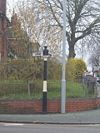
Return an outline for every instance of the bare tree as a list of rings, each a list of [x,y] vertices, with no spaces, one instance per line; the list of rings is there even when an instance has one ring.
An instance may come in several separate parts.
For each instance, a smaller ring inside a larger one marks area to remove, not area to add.
[[[51,52],[52,50],[53,55],[57,55],[60,51],[60,45],[59,45],[61,41],[61,31],[60,33],[61,29],[60,28],[56,26],[52,28],[51,23],[49,18],[51,18],[51,14],[49,12],[47,13],[48,8],[47,10],[45,3],[43,5],[38,3],[38,1],[34,0],[20,0],[22,1],[18,1],[18,3],[16,5],[16,9],[15,9],[17,13],[18,19],[19,19],[21,23],[21,27],[22,27],[24,31],[26,31],[31,41],[36,43],[39,44],[40,47],[43,47],[44,45],[48,45],[50,49]]]
[[[100,10],[99,5],[100,7],[100,3],[98,0],[92,1],[94,0],[66,0],[66,19],[67,23],[66,28],[66,32],[67,40],[69,48],[69,53],[68,57],[71,58],[75,57],[75,46],[76,46],[80,45],[80,41],[83,39],[84,42],[85,40],[85,45],[88,44],[89,44],[90,46],[91,42],[96,41],[99,39],[100,29]],[[46,18],[46,23],[49,22],[49,25],[48,25],[51,31],[54,29],[54,31],[52,34],[54,37],[54,33],[59,34],[60,37],[60,41],[59,41],[61,44],[61,35],[63,27],[63,20],[62,22],[63,11],[62,0],[37,0],[38,4],[40,5],[39,7],[43,10],[45,10],[45,13],[48,12],[48,14]],[[41,11],[42,16],[44,17]],[[92,44],[94,44],[93,42]],[[59,30],[59,33],[58,32]]]
[[[89,61],[93,68],[94,65],[95,66],[100,66],[100,45],[98,45],[92,53],[92,54],[89,59]]]
[[[62,40],[63,20],[62,22],[63,12],[63,8],[62,4],[63,0],[23,0],[21,3],[21,0],[17,6],[17,11],[19,14],[20,19],[22,23],[23,28],[29,33],[31,39],[36,41],[37,43],[38,41],[40,45],[44,45],[47,44],[50,48],[50,49],[54,54],[59,53],[61,49]],[[99,0],[66,0],[66,19],[67,23],[66,28],[67,43],[69,48],[69,53],[68,58],[73,58],[76,56],[75,49],[77,49],[80,45],[82,41],[82,46],[86,47],[91,45],[92,47],[98,42],[100,33],[100,7],[99,9],[100,4]]]

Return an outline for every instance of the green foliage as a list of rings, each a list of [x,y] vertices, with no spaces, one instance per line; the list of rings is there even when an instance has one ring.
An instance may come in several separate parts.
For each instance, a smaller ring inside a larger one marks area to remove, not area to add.
[[[61,75],[61,64],[56,60],[58,59],[51,59],[50,61],[49,59],[48,66],[48,79],[51,80],[51,79],[55,80],[59,80],[61,77],[60,73]]]
[[[89,96],[87,94],[87,88],[83,87],[84,86],[80,83],[70,81],[66,84],[68,84],[67,92],[67,96],[73,98],[81,98]]]
[[[28,94],[28,86],[27,81],[19,80],[4,80],[6,81],[2,80],[4,81],[0,81],[0,99],[41,99],[42,97],[42,88],[43,90],[42,86],[43,82],[42,80],[32,80],[30,83],[30,94]],[[87,92],[87,88],[85,88],[82,84],[70,81],[67,81],[66,97],[67,96],[69,98],[78,98],[89,97],[93,97],[94,95]],[[61,97],[61,81],[58,80],[54,81],[50,80],[49,82],[48,80],[48,99],[60,99]]]
[[[0,79],[3,80],[25,80],[42,79],[43,73],[43,60],[41,58],[37,58],[37,57],[33,59],[22,59],[10,60],[5,63],[0,64]],[[49,61],[48,59],[48,79],[59,80],[61,77],[60,72],[61,74],[61,66],[58,61],[54,59],[50,59]]]
[[[37,79],[41,77],[41,62],[38,58],[38,60],[28,59],[30,60],[13,60],[9,61],[6,63],[0,65],[0,79],[3,80],[8,80],[6,79],[12,80],[10,79],[15,80],[27,80],[34,79],[38,78]]]
[[[66,69],[67,77],[68,80],[76,81],[80,81],[82,78],[82,76],[85,70],[87,69],[86,66],[85,62],[81,59],[76,59],[70,58],[72,59],[69,59],[66,65]]]

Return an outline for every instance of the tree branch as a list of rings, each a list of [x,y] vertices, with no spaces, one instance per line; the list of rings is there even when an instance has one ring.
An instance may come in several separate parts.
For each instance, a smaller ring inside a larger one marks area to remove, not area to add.
[[[89,26],[90,27],[87,27],[83,32],[82,30],[82,35],[76,38],[75,42],[76,42],[81,39],[88,35],[90,35],[93,29],[96,25],[97,24],[98,24],[100,20],[98,16],[98,18],[92,22]]]
[[[55,20],[58,24],[61,29],[63,28],[63,27],[57,18],[54,12],[51,4],[49,0],[47,0],[50,7],[50,9]]]

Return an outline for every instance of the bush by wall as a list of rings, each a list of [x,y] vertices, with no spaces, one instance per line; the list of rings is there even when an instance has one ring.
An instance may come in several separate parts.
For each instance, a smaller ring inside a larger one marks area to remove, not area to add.
[[[85,62],[81,59],[75,59],[77,58],[73,59],[69,59],[66,65],[66,69],[67,79],[73,81],[80,81],[82,78],[84,71],[87,69],[86,66]]]

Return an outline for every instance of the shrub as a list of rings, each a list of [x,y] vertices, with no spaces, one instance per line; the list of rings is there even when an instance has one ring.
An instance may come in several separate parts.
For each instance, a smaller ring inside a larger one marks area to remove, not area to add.
[[[85,62],[81,59],[69,59],[66,65],[66,69],[67,77],[68,80],[79,81],[82,79],[82,76],[84,72],[87,68]]]
[[[0,79],[3,80],[9,80],[7,79],[14,80],[27,80],[34,79],[38,78],[37,79],[41,77],[41,61],[37,60],[33,60],[33,59],[31,60],[15,60],[9,61],[0,65]]]
[[[48,65],[48,79],[50,80],[54,79],[52,80],[59,80],[61,77],[61,65],[57,59],[51,58],[53,59],[49,60]]]

